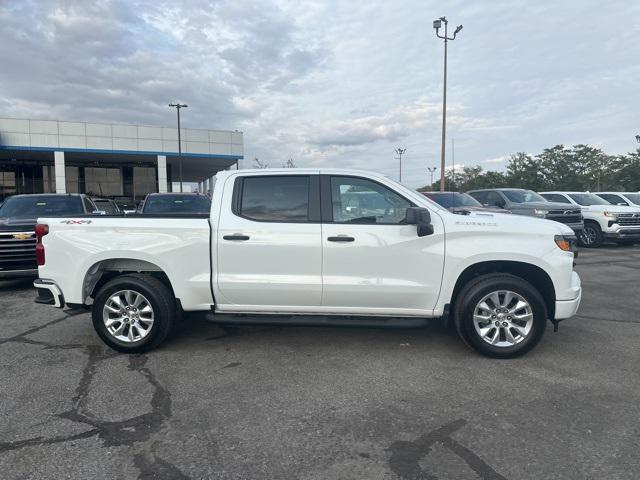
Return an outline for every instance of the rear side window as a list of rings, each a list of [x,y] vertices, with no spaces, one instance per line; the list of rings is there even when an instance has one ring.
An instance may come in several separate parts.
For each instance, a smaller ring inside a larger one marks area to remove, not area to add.
[[[483,205],[487,205],[487,196],[488,192],[486,191],[481,191],[477,192],[471,192],[470,195]]]
[[[253,220],[265,222],[279,222],[300,223],[309,221],[309,206],[310,180],[308,176],[272,176],[246,177],[242,179],[240,196],[236,211],[240,216]]]
[[[611,194],[598,194],[600,197],[609,202],[613,204],[621,203],[625,201],[620,196]]]

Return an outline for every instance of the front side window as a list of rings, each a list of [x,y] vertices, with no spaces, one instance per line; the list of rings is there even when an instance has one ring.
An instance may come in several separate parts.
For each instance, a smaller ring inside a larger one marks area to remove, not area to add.
[[[503,198],[497,192],[491,191],[487,193],[487,205],[498,207],[503,207],[505,206],[505,202]]]
[[[267,222],[279,222],[300,223],[309,221],[309,201],[310,181],[308,176],[286,175],[288,176],[273,176],[245,177],[242,182],[242,187],[238,212],[243,217],[253,220]]]
[[[384,186],[369,180],[350,177],[331,177],[331,191],[333,222],[338,223],[381,224],[401,224],[405,222],[407,208],[413,206],[410,202],[398,194]]]
[[[610,203],[601,198],[594,194],[588,193],[573,193],[568,195],[577,203],[582,206],[606,205]]]
[[[625,196],[633,203],[637,205],[640,205],[640,193],[626,193]]]
[[[529,190],[505,190],[504,193],[509,200],[514,203],[525,203],[546,202],[545,198],[533,191]]]

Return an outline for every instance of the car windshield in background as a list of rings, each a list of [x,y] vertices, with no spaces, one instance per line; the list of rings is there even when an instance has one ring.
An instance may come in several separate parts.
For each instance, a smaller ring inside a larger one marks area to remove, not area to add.
[[[624,195],[633,203],[637,205],[640,205],[640,193],[625,193]]]
[[[528,190],[503,190],[503,192],[510,201],[516,203],[548,202],[545,198],[535,192]]]
[[[172,194],[168,195],[152,195],[147,198],[143,208],[142,212],[146,214],[180,214],[209,213],[211,205],[209,198],[202,195],[179,195]]]
[[[106,212],[106,214],[115,214],[119,213],[116,209],[114,205],[114,204],[109,201],[105,200],[99,200],[93,199],[94,204],[97,206],[98,210],[100,210]]]
[[[35,218],[48,216],[84,214],[80,196],[68,196],[64,195],[56,196],[28,196],[12,197],[7,199],[0,209],[0,218]]]
[[[427,193],[426,196],[440,205],[445,208],[466,207],[483,207],[481,203],[466,193],[450,192],[446,193]]]
[[[568,194],[575,202],[582,206],[601,205],[609,205],[609,202],[594,194],[588,193],[572,193]]]

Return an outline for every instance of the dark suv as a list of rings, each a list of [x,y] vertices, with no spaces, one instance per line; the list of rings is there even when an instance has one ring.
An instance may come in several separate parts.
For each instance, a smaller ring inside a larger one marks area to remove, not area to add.
[[[35,226],[39,217],[64,215],[65,216],[79,215],[96,212],[97,208],[90,198],[81,194],[30,194],[10,196],[6,199],[0,208],[0,279],[34,276],[38,276],[35,247],[36,242],[35,233]]]
[[[565,204],[547,201],[546,199],[537,193],[530,190],[509,188],[501,188],[499,189],[492,189],[476,190],[467,192],[482,204],[486,206],[501,208],[509,210],[514,214],[537,217],[556,221],[566,224],[578,234],[582,232],[584,225],[581,208]]]

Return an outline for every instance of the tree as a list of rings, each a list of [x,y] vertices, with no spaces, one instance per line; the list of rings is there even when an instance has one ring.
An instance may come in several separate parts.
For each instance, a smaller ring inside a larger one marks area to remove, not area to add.
[[[282,167],[285,168],[296,168],[296,166],[293,160],[293,158],[289,158],[286,162],[282,164]]]
[[[541,159],[519,151],[518,153],[511,155],[507,168],[506,178],[508,179],[509,186],[516,188],[525,188],[535,190],[545,190],[548,184],[543,171]]]

